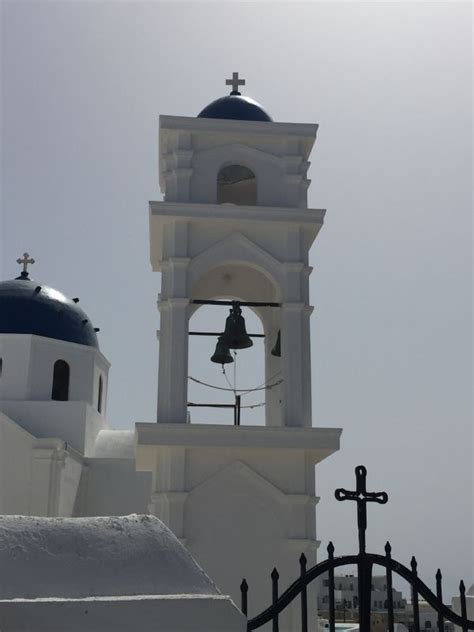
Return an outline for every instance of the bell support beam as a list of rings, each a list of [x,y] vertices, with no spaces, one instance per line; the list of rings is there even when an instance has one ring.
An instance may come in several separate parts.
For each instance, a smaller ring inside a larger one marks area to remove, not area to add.
[[[218,337],[223,334],[221,333],[223,332],[204,332],[190,331],[188,335],[205,336]],[[250,337],[259,338],[264,338],[266,334],[258,334],[250,333],[252,334],[246,334]]]
[[[190,302],[194,304],[207,305],[213,305],[232,306],[236,303],[241,306],[254,307],[281,307],[281,303],[271,302],[249,302],[237,300],[232,301],[222,300],[213,300],[195,299]]]

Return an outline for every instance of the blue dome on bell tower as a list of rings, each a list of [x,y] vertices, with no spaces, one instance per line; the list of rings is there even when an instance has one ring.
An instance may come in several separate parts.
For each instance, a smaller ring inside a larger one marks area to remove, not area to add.
[[[216,99],[208,105],[198,114],[198,118],[231,119],[236,120],[272,122],[272,118],[258,102],[246,96],[242,96],[238,89],[240,85],[245,85],[245,80],[238,77],[238,73],[234,72],[232,79],[226,80],[226,85],[232,85],[232,90],[229,95]]]

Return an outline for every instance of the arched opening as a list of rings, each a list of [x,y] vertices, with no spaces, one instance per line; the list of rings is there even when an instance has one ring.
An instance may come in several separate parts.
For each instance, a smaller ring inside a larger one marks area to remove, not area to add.
[[[206,271],[192,286],[191,299],[257,302],[258,306],[242,306],[242,315],[245,320],[245,327],[253,343],[252,347],[235,351],[231,349],[226,350],[228,363],[223,366],[218,362],[211,361],[220,334],[224,333],[230,305],[214,305],[192,306],[189,327],[188,374],[188,402],[226,404],[230,406],[227,410],[222,408],[188,407],[192,422],[235,424],[233,404],[239,394],[241,407],[240,425],[280,425],[282,411],[281,398],[281,365],[280,358],[271,353],[275,345],[280,324],[280,309],[275,306],[260,304],[267,303],[274,305],[280,302],[280,290],[275,280],[261,268],[239,261],[222,263]],[[212,332],[212,336],[195,335],[194,332]]]
[[[217,336],[209,336],[189,335],[188,388],[188,410],[192,423],[220,424],[231,425],[235,422],[235,411],[236,395],[240,395],[240,425],[265,425],[266,390],[250,390],[265,385],[264,337],[252,337],[253,347],[237,350],[227,350],[232,361],[224,365],[210,360],[216,351]],[[226,319],[229,314],[229,306],[216,306],[204,305],[197,310],[190,319],[189,332],[214,332],[218,334],[224,332]],[[242,312],[248,334],[264,335],[261,319],[249,307],[243,307]]]
[[[102,403],[103,395],[103,379],[102,375],[99,376],[98,385],[97,405],[97,409],[99,413],[102,413],[103,401]]]
[[[257,183],[255,174],[248,168],[242,165],[236,164],[223,167],[219,172],[217,178],[217,203],[221,204],[226,203],[230,203],[238,205],[257,205]]]
[[[70,368],[68,363],[63,360],[57,360],[54,365],[53,373],[52,398],[53,400],[62,401],[67,401],[69,396],[69,390]]]

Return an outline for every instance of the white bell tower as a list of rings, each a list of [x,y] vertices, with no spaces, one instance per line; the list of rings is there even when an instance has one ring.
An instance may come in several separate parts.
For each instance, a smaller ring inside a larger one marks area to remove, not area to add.
[[[308,158],[316,138],[317,124],[274,123],[260,105],[237,92],[243,80],[233,73],[231,94],[208,105],[198,117],[160,116],[160,184],[165,201],[150,203],[150,247],[152,268],[163,276],[158,305],[161,316],[157,424],[137,424],[137,467],[155,472],[152,509],[183,541],[221,589],[239,602],[239,584],[244,575],[249,583],[249,616],[270,604],[269,573],[277,565],[283,586],[297,578],[299,555],[304,551],[310,565],[315,562],[317,544],[315,528],[315,464],[339,449],[340,429],[312,428],[310,343],[309,250],[322,226],[325,210],[307,208]],[[265,338],[265,379],[280,373],[281,384],[266,392],[265,427],[187,424],[188,322],[203,301],[236,300],[251,306],[262,321]],[[281,356],[276,358],[271,351],[281,331]],[[280,630],[292,629],[289,621]]]

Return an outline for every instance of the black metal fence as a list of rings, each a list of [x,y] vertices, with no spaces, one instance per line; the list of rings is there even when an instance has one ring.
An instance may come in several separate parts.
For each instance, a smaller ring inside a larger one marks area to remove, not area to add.
[[[354,555],[334,557],[334,545],[330,542],[327,548],[328,558],[308,570],[305,554],[300,555],[300,575],[283,593],[279,594],[279,574],[275,567],[271,573],[272,603],[268,608],[248,621],[247,631],[255,630],[272,621],[272,632],[278,632],[280,613],[299,596],[301,609],[301,632],[308,632],[308,601],[307,586],[324,573],[328,573],[329,607],[329,632],[335,632],[335,622],[336,618],[334,569],[355,564],[358,569],[358,609],[360,632],[370,632],[372,577],[373,568],[378,566],[384,568],[386,573],[388,632],[394,632],[395,621],[392,586],[394,574],[406,580],[411,587],[413,611],[413,632],[420,632],[419,600],[420,596],[437,612],[437,632],[444,632],[444,621],[449,621],[461,628],[462,632],[474,629],[474,620],[467,619],[466,592],[464,582],[460,581],[459,590],[461,614],[457,614],[443,603],[442,582],[442,575],[439,569],[436,574],[436,595],[418,576],[416,558],[412,557],[409,568],[392,558],[389,541],[385,547],[385,556],[366,552],[365,537],[367,525],[366,502],[386,503],[389,499],[385,492],[366,492],[366,479],[367,471],[363,465],[355,468],[357,485],[355,492],[337,488],[335,495],[339,501],[354,500],[357,504],[359,543],[359,553]],[[241,610],[247,616],[248,608],[248,585],[245,579],[241,582]]]

